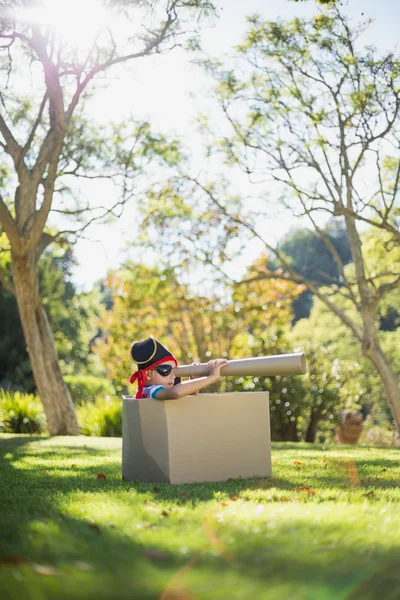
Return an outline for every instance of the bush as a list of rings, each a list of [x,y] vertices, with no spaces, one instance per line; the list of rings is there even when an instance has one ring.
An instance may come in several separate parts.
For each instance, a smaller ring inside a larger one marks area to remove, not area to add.
[[[42,405],[38,397],[32,394],[28,394],[17,391],[11,392],[0,389],[0,430],[9,433],[42,433],[46,427],[46,419]]]
[[[65,375],[64,380],[68,387],[74,404],[80,405],[86,402],[96,402],[97,398],[107,396],[112,396],[116,394],[116,392],[112,382],[105,378],[101,378],[90,375]]]
[[[373,445],[382,446],[391,446],[395,444],[395,433],[393,428],[389,424],[385,425],[382,423],[376,423],[371,415],[369,415],[364,424],[364,429],[359,441],[359,443],[369,446]]]
[[[87,402],[82,403],[77,409],[78,422],[80,426],[81,433],[88,436],[107,437],[122,437],[122,402],[118,399],[107,396],[104,398],[98,399],[95,403]]]

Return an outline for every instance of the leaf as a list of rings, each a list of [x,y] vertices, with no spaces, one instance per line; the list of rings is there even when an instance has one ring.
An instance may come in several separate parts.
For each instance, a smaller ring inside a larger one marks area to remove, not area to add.
[[[383,472],[387,472],[387,468],[384,468],[380,471]]]
[[[169,512],[165,510],[164,509],[161,513],[161,516],[166,517],[170,516],[169,515]]]
[[[101,531],[100,527],[97,524],[93,523],[89,523],[88,527],[97,533],[100,533]]]
[[[187,493],[185,492],[181,492],[182,497],[183,496],[187,496]]]
[[[47,472],[43,472],[43,476],[46,477],[50,476],[49,475],[49,473]]]
[[[97,479],[100,480],[104,480],[108,479],[106,477],[106,475],[102,474],[97,474]]]
[[[226,506],[228,506],[228,503],[224,501],[223,500],[220,504],[225,507]]]
[[[155,493],[159,493],[161,491],[160,488],[156,487],[154,487],[153,490]]]
[[[295,460],[297,461],[293,461],[293,464],[297,465],[301,465],[302,463],[303,462],[299,461]]]
[[[238,499],[238,497],[236,496],[232,496],[231,499],[233,501],[237,501]]]

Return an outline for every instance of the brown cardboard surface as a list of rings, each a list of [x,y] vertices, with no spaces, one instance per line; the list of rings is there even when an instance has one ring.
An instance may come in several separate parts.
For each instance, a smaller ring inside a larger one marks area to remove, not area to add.
[[[222,376],[255,376],[298,375],[307,373],[307,365],[306,358],[304,353],[291,353],[287,354],[265,356],[242,359],[229,360],[226,366],[223,366],[220,371]],[[209,368],[208,363],[199,363],[201,364],[185,365],[174,368],[175,375],[180,377],[185,376],[196,377],[207,376],[209,372]]]
[[[271,475],[270,432],[268,392],[239,392],[241,393],[203,394],[172,400],[137,399],[123,396],[123,445],[122,472],[124,479],[132,481],[167,482],[174,484],[209,481],[221,481],[231,478],[259,476],[263,477]]]

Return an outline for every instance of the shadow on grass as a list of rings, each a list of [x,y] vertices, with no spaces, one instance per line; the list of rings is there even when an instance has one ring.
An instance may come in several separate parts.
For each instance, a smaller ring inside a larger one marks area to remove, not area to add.
[[[393,552],[377,550],[367,544],[357,552],[351,543],[346,543],[346,525],[324,525],[325,546],[319,539],[319,527],[307,521],[302,524],[280,523],[270,535],[242,527],[231,521],[226,527],[216,524],[212,515],[211,531],[204,530],[210,541],[210,552],[199,551],[193,556],[182,555],[177,548],[165,550],[165,536],[171,535],[167,521],[160,522],[158,536],[150,548],[121,528],[114,528],[112,524],[99,526],[86,518],[73,517],[63,511],[63,499],[77,491],[85,493],[134,492],[151,495],[154,502],[160,501],[190,506],[213,500],[219,492],[237,496],[243,490],[273,487],[282,490],[293,489],[294,482],[285,478],[231,480],[227,482],[173,486],[158,484],[122,482],[119,459],[102,462],[111,454],[107,448],[94,448],[87,444],[70,446],[63,444],[41,450],[42,442],[47,439],[34,436],[21,436],[0,440],[0,471],[1,475],[0,512],[0,597],[8,600],[111,599],[127,598],[172,600],[207,597],[217,599],[233,596],[244,599],[293,598],[297,600],[312,597],[333,600],[343,598],[356,599],[356,589],[363,590],[362,598],[375,598],[364,593],[379,589],[379,596],[389,600],[400,597],[398,581],[393,579],[387,562],[395,560]],[[318,544],[299,553],[303,539],[312,539],[314,535]],[[376,571],[367,586],[365,581],[369,574],[372,560]],[[79,466],[79,458],[94,460],[94,465]],[[97,480],[97,473],[107,472],[107,481]],[[77,457],[77,467],[66,464]],[[25,458],[30,460],[25,469],[20,467]],[[59,463],[55,469],[51,464],[56,458]],[[31,465],[35,455],[39,464]],[[161,552],[156,545],[163,541]],[[39,446],[29,446],[33,442]]]

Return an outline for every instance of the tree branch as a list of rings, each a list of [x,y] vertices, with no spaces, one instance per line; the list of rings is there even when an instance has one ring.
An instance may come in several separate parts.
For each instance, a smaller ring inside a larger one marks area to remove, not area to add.
[[[23,167],[26,172],[26,168],[23,162],[23,158],[22,149],[12,134],[5,121],[2,115],[0,113],[0,131],[2,134],[6,143],[4,147],[5,151],[10,155],[13,160],[17,173],[21,173],[20,172]]]
[[[29,150],[34,139],[35,134],[37,129],[41,122],[45,106],[48,99],[48,92],[46,91],[41,103],[36,121],[33,125],[27,141],[22,150],[22,156],[26,156],[26,155]]]
[[[14,247],[14,249],[18,249],[22,243],[22,239],[19,233],[15,222],[9,210],[2,197],[0,195],[0,221],[12,247]]]

